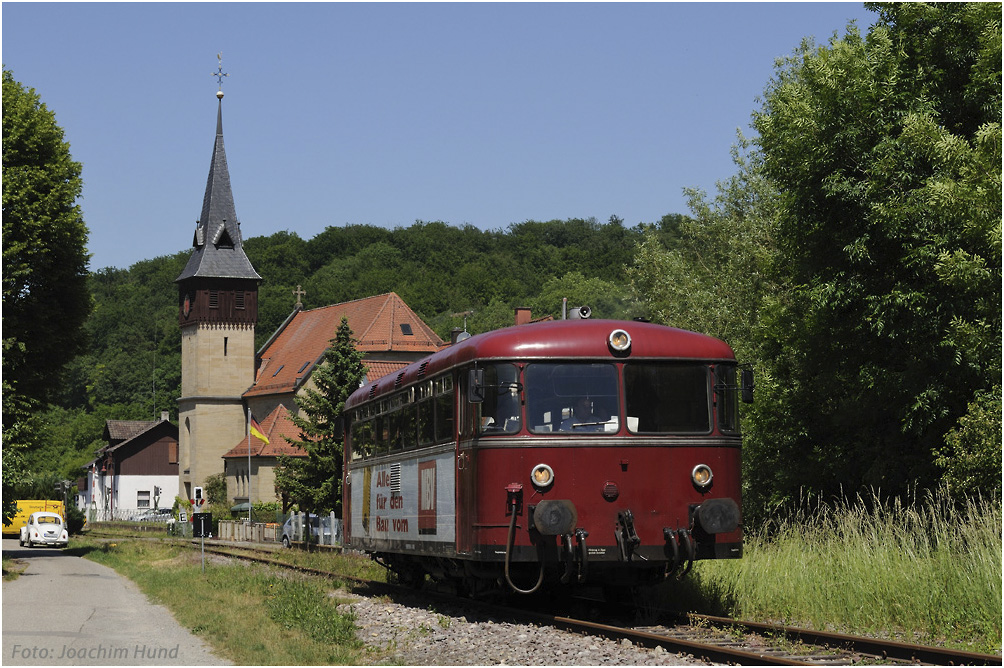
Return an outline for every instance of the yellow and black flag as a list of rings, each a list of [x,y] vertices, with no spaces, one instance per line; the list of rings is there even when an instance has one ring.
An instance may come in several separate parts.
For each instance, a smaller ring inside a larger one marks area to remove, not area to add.
[[[264,431],[260,425],[251,413],[249,413],[249,421],[250,433],[268,445],[269,440]]]

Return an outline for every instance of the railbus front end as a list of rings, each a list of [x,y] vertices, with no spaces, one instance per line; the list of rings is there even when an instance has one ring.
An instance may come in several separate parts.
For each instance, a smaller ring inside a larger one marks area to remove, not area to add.
[[[711,337],[648,323],[597,320],[548,322],[517,326],[475,336],[356,392],[347,403],[345,506],[347,546],[370,552],[405,579],[420,582],[427,575],[473,592],[504,585],[514,592],[530,593],[550,586],[601,583],[608,588],[659,582],[669,575],[685,573],[696,559],[741,557],[739,390],[745,384],[744,398],[752,393],[751,375],[739,371],[730,347]]]

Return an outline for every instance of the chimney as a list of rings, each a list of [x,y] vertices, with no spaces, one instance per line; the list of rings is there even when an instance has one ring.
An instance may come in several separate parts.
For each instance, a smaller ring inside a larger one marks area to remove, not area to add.
[[[532,317],[530,308],[524,307],[516,307],[515,312],[515,325],[520,325],[529,323]]]
[[[169,421],[169,411],[165,410],[164,409],[161,413],[161,421]]]

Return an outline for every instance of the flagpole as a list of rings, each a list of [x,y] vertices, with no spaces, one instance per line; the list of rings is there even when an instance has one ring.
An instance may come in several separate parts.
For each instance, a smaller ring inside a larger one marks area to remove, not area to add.
[[[248,436],[248,496],[248,518],[249,526],[251,523],[251,509],[252,505],[251,498],[251,417],[252,415],[250,405],[248,411],[247,432]]]

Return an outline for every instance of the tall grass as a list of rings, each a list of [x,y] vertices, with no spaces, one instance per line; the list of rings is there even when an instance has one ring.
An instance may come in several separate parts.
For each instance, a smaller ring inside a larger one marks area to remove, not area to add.
[[[1000,651],[1002,610],[1002,515],[1000,502],[977,498],[954,502],[943,490],[903,504],[899,499],[883,500],[878,495],[860,496],[851,503],[803,502],[799,509],[748,533],[742,561],[698,562],[691,603],[712,612],[726,612],[745,619],[772,619],[824,629],[903,634],[907,642],[945,642],[975,651]]]

